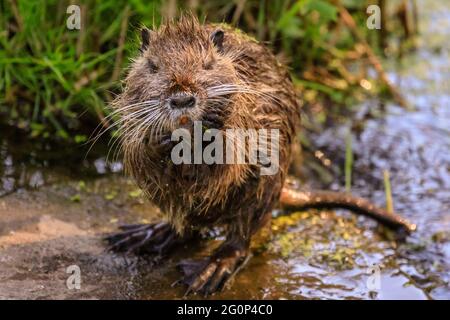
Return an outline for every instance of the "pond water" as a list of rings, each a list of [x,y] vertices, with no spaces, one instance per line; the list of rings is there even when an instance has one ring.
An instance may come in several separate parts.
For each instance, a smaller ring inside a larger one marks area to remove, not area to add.
[[[311,186],[342,190],[344,183],[342,171],[345,159],[345,140],[351,127],[354,157],[352,191],[384,206],[383,171],[389,170],[395,210],[419,225],[418,231],[401,244],[391,240],[391,234],[371,221],[343,211],[307,211],[274,219],[269,234],[259,236],[254,243],[254,255],[247,266],[236,278],[232,286],[212,298],[319,299],[450,299],[450,43],[450,5],[437,1],[418,1],[421,18],[420,32],[416,51],[407,55],[400,61],[391,61],[386,65],[391,79],[414,108],[411,112],[394,104],[373,100],[357,107],[351,118],[347,116],[310,135],[314,150],[320,151],[331,163],[325,170],[330,179],[325,183],[313,169],[307,176],[314,178],[308,182]],[[101,235],[116,229],[119,224],[158,220],[159,212],[146,202],[132,183],[121,175],[121,163],[107,164],[100,155],[106,152],[100,148],[85,159],[85,150],[54,150],[42,144],[36,152],[36,146],[17,141],[14,132],[5,133],[0,143],[1,176],[0,191],[0,298],[129,298],[142,299],[181,298],[184,288],[169,286],[180,277],[174,266],[180,259],[192,256],[204,256],[220,243],[220,237],[210,239],[203,244],[182,248],[163,261],[113,254],[104,251]],[[82,277],[81,290],[71,290],[66,287],[66,268],[71,265],[79,265]],[[306,164],[306,170],[315,166]]]

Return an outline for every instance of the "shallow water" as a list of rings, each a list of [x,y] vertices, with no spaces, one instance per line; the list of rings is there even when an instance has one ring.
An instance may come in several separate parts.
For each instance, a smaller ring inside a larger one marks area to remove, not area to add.
[[[254,255],[247,266],[235,279],[233,286],[212,298],[317,299],[450,299],[450,87],[449,42],[450,5],[434,1],[419,1],[423,34],[420,38],[416,52],[388,65],[389,75],[416,110],[408,111],[391,103],[385,104],[375,100],[356,107],[354,115],[335,122],[310,136],[314,149],[321,151],[332,165],[323,168],[331,178],[331,182],[323,182],[308,160],[305,165],[310,186],[343,190],[344,180],[342,171],[345,154],[345,140],[348,130],[352,127],[354,158],[352,191],[384,206],[383,170],[389,170],[395,210],[419,225],[419,230],[403,244],[390,240],[391,234],[371,221],[346,212],[317,211],[301,212],[274,220],[267,236],[262,235],[253,243]],[[132,183],[121,175],[121,163],[107,164],[102,156],[105,152],[100,148],[84,159],[85,150],[55,150],[44,145],[35,152],[36,146],[20,144],[12,132],[0,142],[1,179],[0,191],[0,298],[125,298],[146,299],[181,298],[184,288],[169,286],[180,277],[174,266],[181,258],[204,256],[220,243],[219,238],[178,250],[164,261],[106,253],[100,235],[114,230],[122,223],[144,223],[158,219],[158,211],[146,202]],[[68,290],[66,267],[77,264],[81,271],[81,290]]]

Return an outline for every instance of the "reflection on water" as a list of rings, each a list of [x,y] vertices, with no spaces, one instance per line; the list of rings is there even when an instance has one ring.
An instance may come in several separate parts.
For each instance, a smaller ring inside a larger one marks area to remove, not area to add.
[[[9,128],[0,128],[1,135],[0,140],[0,196],[7,194],[22,188],[35,188],[58,181],[71,178],[80,179],[87,177],[91,177],[122,171],[122,164],[119,162],[107,162],[105,156],[107,148],[97,143],[94,148],[89,151],[89,145],[76,145],[70,146],[64,145],[58,146],[52,145],[44,141],[28,141],[22,138]]]
[[[385,105],[377,101],[367,101],[358,111],[357,117],[352,119],[353,148],[355,155],[352,191],[372,199],[380,205],[384,204],[383,170],[390,172],[395,209],[419,225],[419,231],[404,245],[399,247],[396,253],[403,257],[394,261],[395,268],[399,268],[400,273],[408,278],[407,284],[419,287],[433,298],[450,298],[449,284],[450,260],[447,252],[450,229],[450,45],[448,41],[450,34],[450,7],[438,1],[419,1],[421,20],[420,30],[424,33],[418,40],[418,50],[399,61],[392,61],[388,64],[389,76],[409,102],[414,106],[414,111],[409,112],[391,103]],[[342,169],[345,155],[345,139],[349,127],[340,125],[328,128],[311,139],[317,148],[322,151]],[[388,293],[395,282],[390,281],[381,281],[387,285],[382,291],[381,298],[404,297],[419,297],[412,290],[410,295],[404,295],[404,290],[395,290],[393,296]],[[436,243],[436,238],[446,238],[442,243]],[[339,178],[341,187],[344,179]]]

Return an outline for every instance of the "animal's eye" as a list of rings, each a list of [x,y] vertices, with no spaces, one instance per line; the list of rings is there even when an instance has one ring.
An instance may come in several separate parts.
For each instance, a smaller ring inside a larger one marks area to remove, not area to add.
[[[206,70],[211,70],[213,68],[215,61],[214,59],[211,59],[209,60],[205,62],[204,61],[203,68]]]
[[[156,73],[158,71],[158,67],[157,66],[153,61],[149,60],[147,62],[149,70],[151,71],[149,72]]]

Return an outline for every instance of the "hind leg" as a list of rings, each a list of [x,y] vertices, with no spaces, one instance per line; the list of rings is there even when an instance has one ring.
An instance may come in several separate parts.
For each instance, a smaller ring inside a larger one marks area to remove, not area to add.
[[[230,282],[239,271],[245,266],[252,256],[250,250],[250,240],[252,236],[264,226],[269,224],[271,219],[271,212],[267,212],[260,219],[256,219],[248,229],[248,232],[244,236],[240,231],[234,230],[230,230],[225,241],[215,251],[210,257],[204,260],[186,260],[181,262],[178,266],[183,274],[183,278],[176,283],[186,284],[188,288],[185,295],[192,293],[200,293],[207,295],[220,291],[226,284]]]
[[[167,223],[162,222],[158,223],[139,225],[127,225],[119,227],[122,231],[105,237],[105,239],[109,244],[108,250],[120,252],[148,253],[160,255],[164,255],[174,247],[191,239],[194,235],[190,234],[180,235]]]
[[[186,260],[181,262],[178,266],[184,275],[177,283],[181,283],[188,286],[185,296],[191,293],[201,293],[205,295],[211,294],[222,289],[233,277],[247,263],[251,256],[249,252],[249,246],[248,242],[242,239],[227,240],[214,252],[212,256],[207,259],[198,261],[192,260]]]

